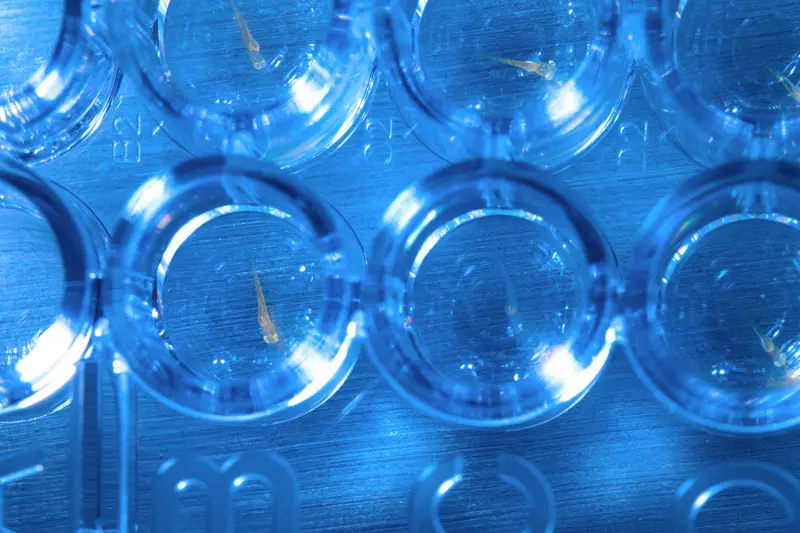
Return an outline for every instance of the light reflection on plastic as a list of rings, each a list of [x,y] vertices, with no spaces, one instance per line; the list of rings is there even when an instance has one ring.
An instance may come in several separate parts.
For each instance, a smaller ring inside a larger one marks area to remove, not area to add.
[[[415,277],[425,259],[430,252],[446,234],[459,225],[461,223],[456,221],[454,224],[448,224],[439,228],[434,231],[425,239],[420,247],[419,251],[415,257],[411,267],[410,272]]]
[[[415,10],[415,15],[416,13],[417,17],[421,17],[422,16],[427,4],[427,0],[418,0],[417,3]]]
[[[710,491],[705,491],[699,495],[693,503],[692,508],[694,513],[698,513],[701,509],[714,494]]]
[[[202,226],[210,221],[222,216],[234,213],[247,212],[255,212],[264,213],[285,220],[292,219],[291,215],[273,207],[245,205],[239,204],[237,205],[224,205],[210,210],[194,217],[176,231],[170,240],[162,255],[158,268],[159,279],[163,280],[166,276],[167,271],[177,251],[190,236]]]
[[[560,401],[565,402],[569,401],[586,391],[603,367],[610,354],[611,348],[616,340],[616,333],[613,327],[607,330],[605,334],[605,344],[588,366],[584,367],[575,357],[570,347],[564,345],[553,347],[543,359],[540,368],[540,375],[553,388],[560,391],[558,397]]]
[[[404,247],[406,250],[410,249],[413,244],[419,237],[421,233],[430,223],[434,221],[438,213],[435,209],[431,209],[426,215],[420,224],[414,229],[406,240]]]
[[[412,187],[401,192],[387,210],[383,218],[384,225],[391,225],[395,231],[399,231],[406,227],[410,221],[422,207],[422,202],[417,196],[416,189]]]
[[[426,257],[444,236],[458,227],[469,222],[492,216],[504,216],[518,218],[537,224],[542,224],[543,219],[540,215],[519,209],[486,208],[488,209],[476,209],[463,214],[447,222],[432,232],[423,242],[409,270],[409,276],[415,277]],[[436,212],[434,211],[426,214],[426,220],[435,218]],[[410,237],[405,244],[406,249],[410,248],[412,242]],[[416,232],[417,237],[420,232]]]
[[[73,332],[63,317],[59,317],[53,324],[33,340],[30,352],[16,363],[15,369],[21,381],[30,384],[33,390],[37,391],[53,382],[66,383],[74,375],[75,369],[74,365],[59,365],[60,360],[64,357],[73,340]],[[47,376],[50,372],[57,371],[60,375]],[[44,377],[50,377],[46,383],[42,383]]]
[[[301,404],[315,395],[332,381],[337,371],[343,367],[352,347],[352,344],[358,333],[358,322],[354,320],[347,324],[347,335],[341,344],[333,359],[328,359],[319,352],[318,348],[305,341],[293,351],[287,362],[292,371],[297,373],[299,378],[308,385],[301,391],[290,399],[287,403],[289,407]]]
[[[63,92],[64,82],[58,69],[54,69],[42,81],[40,84],[35,87],[35,92],[38,98],[47,101],[54,101]]]
[[[556,388],[560,388],[569,383],[577,377],[583,369],[574,356],[569,347],[561,345],[552,348],[544,358],[540,368],[540,372],[543,378],[552,386]]]
[[[323,69],[319,68],[313,69],[313,64],[311,69],[307,75],[290,84],[289,90],[292,100],[300,112],[308,114],[318,109],[324,99],[330,91],[329,87],[333,84],[329,74]],[[329,84],[320,84],[309,74],[314,71],[316,71],[323,74]]]
[[[222,206],[197,216],[191,219],[178,230],[170,241],[162,256],[162,261],[159,267],[159,271],[165,265],[169,265],[180,246],[200,227],[216,217],[232,213],[236,211],[235,206]],[[167,274],[164,270],[163,275]]]
[[[547,105],[547,114],[552,121],[558,123],[575,114],[586,102],[586,96],[576,88],[574,80],[571,80],[559,89],[554,98],[549,101]]]
[[[150,180],[140,187],[130,202],[126,216],[142,216],[149,212],[154,211],[158,209],[165,194],[166,188],[166,178],[162,176]]]
[[[437,498],[443,498],[449,490],[453,488],[456,484],[462,481],[463,479],[461,475],[457,475],[443,482],[439,487],[437,491]]]

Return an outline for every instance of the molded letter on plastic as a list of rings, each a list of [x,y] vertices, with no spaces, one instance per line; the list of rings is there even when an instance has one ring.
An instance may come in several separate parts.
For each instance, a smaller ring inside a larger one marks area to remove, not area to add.
[[[205,489],[209,498],[209,521],[207,529],[208,533],[235,533],[235,501],[237,488],[250,479],[256,479],[271,486],[274,503],[274,512],[271,531],[279,533],[298,533],[299,504],[295,476],[289,464],[278,455],[258,452],[246,452],[232,457],[220,467],[206,458],[192,456],[167,460],[154,477],[153,533],[170,533],[176,531],[180,512],[180,492],[192,485],[199,485]],[[246,533],[259,533],[255,531]]]
[[[410,505],[410,518],[409,531],[413,533],[442,533],[444,529],[438,517],[438,508],[447,491],[463,479],[464,456],[456,455],[440,461],[426,468],[412,489]],[[528,504],[529,513],[524,529],[532,533],[552,533],[555,528],[555,503],[553,493],[547,480],[532,464],[523,459],[513,455],[503,453],[498,456],[498,475],[502,481],[516,488],[522,492]]]
[[[697,516],[706,502],[723,490],[735,487],[745,487],[758,489],[775,498],[786,510],[790,523],[797,525],[799,520],[797,514],[800,509],[800,483],[795,476],[784,470],[770,464],[752,461],[724,463],[707,468],[683,484],[677,491],[672,512],[673,527],[669,530],[676,533],[693,532]]]

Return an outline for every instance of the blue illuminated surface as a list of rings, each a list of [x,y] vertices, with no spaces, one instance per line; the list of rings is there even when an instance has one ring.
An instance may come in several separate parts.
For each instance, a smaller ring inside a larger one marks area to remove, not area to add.
[[[518,531],[524,526],[529,506],[523,494],[497,476],[499,453],[513,454],[534,465],[549,482],[555,499],[556,532],[612,532],[673,533],[671,517],[675,492],[707,466],[728,461],[764,461],[800,477],[800,451],[795,434],[784,434],[761,439],[734,439],[702,432],[667,412],[638,380],[617,346],[600,381],[578,405],[559,418],[534,429],[508,433],[456,429],[419,413],[381,381],[364,353],[342,388],[322,407],[288,424],[221,425],[185,417],[130,387],[124,378],[119,389],[136,395],[137,411],[127,412],[119,429],[109,379],[103,377],[102,443],[83,448],[86,471],[98,464],[102,478],[92,473],[84,482],[103,491],[86,495],[81,515],[90,516],[96,508],[113,531],[120,512],[117,490],[120,483],[129,488],[130,507],[121,509],[146,532],[153,531],[152,515],[157,501],[158,476],[178,457],[195,454],[213,461],[208,471],[225,472],[241,452],[278,453],[291,467],[298,490],[300,530],[353,532],[408,531],[411,488],[429,466],[457,454],[465,458],[457,484],[442,488],[439,516],[447,531]],[[640,85],[635,82],[625,109],[604,140],[556,176],[583,195],[607,235],[624,271],[639,227],[654,204],[678,182],[702,170],[671,144],[647,105]],[[380,224],[387,205],[412,182],[446,165],[421,144],[401,119],[382,81],[366,120],[340,149],[313,162],[295,176],[338,209],[352,226],[367,249]],[[36,170],[70,189],[93,209],[109,228],[131,195],[149,177],[188,158],[145,110],[132,87],[124,84],[114,109],[91,141]],[[19,533],[65,531],[69,522],[69,461],[70,407],[42,420],[0,425],[0,452],[6,455],[36,442],[44,454],[13,456],[7,461],[26,476],[1,473],[4,525]],[[704,503],[697,531],[793,531],[781,503],[752,492],[707,490],[699,493]],[[236,531],[261,531],[279,498],[263,498],[269,491],[257,475],[245,476],[246,483],[231,474],[238,495]],[[219,291],[224,281],[205,270],[192,281],[195,291]],[[182,515],[184,531],[201,531],[207,515],[190,512]],[[204,498],[188,484],[180,497],[189,510],[204,505]],[[136,450],[128,470],[118,470],[119,448]],[[235,251],[242,244],[231,238],[223,244]],[[763,482],[743,485],[763,490]]]

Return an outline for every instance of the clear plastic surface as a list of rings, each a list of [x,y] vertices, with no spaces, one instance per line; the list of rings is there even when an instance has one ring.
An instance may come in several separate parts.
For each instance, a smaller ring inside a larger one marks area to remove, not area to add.
[[[7,27],[15,23],[30,26],[37,26],[42,38],[32,39],[30,33],[22,33],[8,32],[4,39],[0,60],[2,67],[0,77],[0,92],[6,96],[25,83],[40,70],[45,68],[57,45],[64,14],[64,0],[42,0],[35,9],[30,9],[30,2],[9,0],[0,15],[0,26]]]
[[[622,22],[627,3],[610,0],[578,0],[493,2],[484,0],[471,0],[454,4],[445,0],[376,0],[374,23],[379,56],[401,117],[423,143],[440,156],[451,161],[474,157],[526,160],[542,167],[559,167],[594,143],[615,120],[625,99],[633,71],[633,57]]]
[[[81,396],[76,402],[74,391],[84,364],[96,354],[94,326],[99,310],[99,282],[108,236],[103,226],[85,204],[67,190],[38,176],[8,155],[0,157],[0,530],[21,533],[37,533],[41,531],[75,531],[74,509],[80,505],[80,497],[74,489],[80,476],[71,477],[75,425],[69,423],[72,413],[87,404],[91,412],[92,400]],[[58,494],[58,501],[47,500],[51,494]]]
[[[470,533],[535,531],[531,511],[544,511],[559,533],[677,533],[676,522],[706,533],[796,532],[796,478],[800,472],[797,434],[769,434],[766,438],[736,439],[700,430],[665,410],[634,373],[629,363],[613,347],[604,371],[585,400],[555,419],[526,431],[500,432],[453,426],[422,414],[382,378],[368,357],[361,357],[338,391],[314,411],[277,425],[270,416],[244,423],[226,423],[185,413],[139,385],[126,364],[94,369],[92,358],[81,360],[70,407],[21,423],[0,423],[0,483],[2,490],[2,527],[18,533],[64,532],[215,533],[279,531],[277,524],[294,525],[304,532],[368,533],[409,530],[417,519],[409,504],[418,502],[424,518],[437,518],[443,531]],[[623,266],[629,264],[636,234],[648,212],[679,181],[699,173],[698,166],[675,148],[650,111],[641,83],[633,84],[619,120],[596,147],[573,159],[556,178],[585,197]],[[258,321],[258,302],[250,260],[241,250],[254,247],[250,237],[220,216],[197,229],[176,254],[174,283],[164,279],[173,301],[164,303],[181,355],[197,372],[222,368],[192,356],[215,344],[238,347],[240,337],[269,349]],[[296,170],[295,179],[338,208],[365,244],[382,228],[385,209],[401,191],[444,165],[440,158],[421,145],[399,115],[389,92],[381,84],[367,118],[341,148]],[[110,116],[89,143],[35,169],[78,194],[110,226],[143,182],[186,159],[128,82]],[[480,325],[504,327],[503,287],[486,275],[492,296],[499,290],[498,305],[486,304],[486,315],[475,312],[481,298],[464,298]],[[255,264],[270,316],[281,331],[280,303],[273,299],[271,256],[256,255]],[[218,323],[231,316],[237,326],[217,329],[219,338],[191,334],[192,311],[203,325],[213,301],[220,302]],[[4,40],[16,32],[50,38],[45,28],[21,21],[4,27]],[[707,321],[682,322],[682,337],[709,337]],[[504,50],[506,24],[482,40],[488,50]],[[219,280],[231,271],[203,261],[205,252],[235,265],[233,282]],[[761,261],[744,260],[755,269],[740,272],[740,278],[775,272]],[[252,31],[251,8],[242,0],[236,5]],[[776,15],[795,7],[784,2],[769,2]],[[730,462],[759,461],[757,468],[729,468]],[[447,239],[470,234],[468,224],[447,234]],[[623,1],[627,15],[647,2]],[[418,491],[416,480],[445,481]],[[476,247],[476,265],[486,260],[486,247]],[[532,14],[510,22],[537,24]],[[235,20],[230,19],[232,36],[242,39]],[[534,464],[544,479],[526,475]],[[102,321],[95,332],[102,338],[108,331]],[[770,313],[752,315],[768,323]],[[23,273],[37,273],[38,264]]]
[[[75,372],[75,364],[90,351],[93,327],[98,311],[98,277],[107,236],[102,226],[85,205],[65,190],[38,177],[26,168],[5,156],[0,161],[0,309],[1,350],[0,367],[0,422],[38,417],[62,406],[68,395],[68,384]]]
[[[264,417],[277,421],[298,417],[321,404],[341,386],[358,357],[353,344],[359,332],[359,293],[365,267],[363,253],[355,234],[340,215],[310,192],[286,179],[279,171],[249,159],[214,157],[189,161],[144,183],[129,201],[114,232],[105,293],[107,327],[120,370],[126,367],[143,387],[173,407],[191,415],[218,420],[242,420]],[[210,285],[199,288],[200,279],[211,279]]]
[[[401,193],[387,211],[371,253],[368,331],[374,361],[391,385],[425,411],[457,423],[482,427],[510,427],[542,423],[564,412],[585,394],[602,370],[616,333],[611,327],[617,263],[610,248],[585,211],[575,206],[573,194],[553,186],[550,176],[520,164],[486,161],[463,163],[446,168]]]
[[[785,163],[754,162],[729,164],[700,175],[680,185],[650,214],[634,252],[626,288],[625,309],[626,332],[633,363],[643,379],[669,408],[710,429],[736,433],[755,433],[789,428],[800,421],[800,323],[796,312],[800,285],[800,169]]]
[[[713,498],[723,491],[729,492],[733,489],[754,489],[779,503],[781,508],[779,512],[762,513],[766,505],[755,508],[750,514],[759,514],[760,522],[776,531],[783,530],[782,526],[790,525],[794,531],[798,526],[798,513],[800,509],[800,482],[795,476],[783,469],[767,463],[752,461],[737,461],[709,466],[682,484],[676,493],[672,509],[671,530],[677,533],[692,532],[708,524],[699,519],[704,506]],[[749,502],[759,501],[751,492]],[[783,514],[788,519],[781,519]],[[734,527],[740,524],[732,523]]]
[[[135,82],[156,117],[177,143],[196,155],[221,152],[243,154],[268,159],[283,167],[295,166],[339,145],[358,127],[368,106],[377,73],[374,56],[366,38],[368,19],[368,0],[303,0],[290,2],[246,0],[229,0],[218,2],[127,0],[111,0],[108,22],[124,72]]]
[[[17,0],[5,2],[0,13],[0,28],[21,24],[38,29],[28,32],[4,31],[0,56],[0,148],[29,163],[40,162],[54,158],[79,144],[95,131],[106,114],[119,88],[121,77],[105,39],[102,25],[97,23],[97,17],[105,11],[102,3],[91,3],[87,0],[49,0],[34,3]]]
[[[708,166],[742,158],[793,158],[800,153],[800,63],[798,27],[800,23],[800,9],[792,4],[775,4],[768,2],[724,0],[648,0],[646,14],[646,42],[649,66],[644,82],[650,103],[663,126],[680,148],[699,163]]]
[[[440,533],[444,528],[439,516],[439,506],[449,490],[462,481],[464,472],[464,456],[459,455],[443,459],[425,469],[411,489],[410,516],[410,531],[417,533]],[[535,466],[525,460],[513,455],[501,453],[497,458],[497,476],[505,483],[519,490],[528,504],[528,512],[524,522],[526,531],[530,533],[553,533],[555,529],[555,502],[550,484]]]

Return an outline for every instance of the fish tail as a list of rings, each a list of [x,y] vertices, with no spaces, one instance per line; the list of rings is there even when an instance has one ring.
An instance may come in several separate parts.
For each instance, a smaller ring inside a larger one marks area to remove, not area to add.
[[[482,56],[484,59],[510,66],[515,66],[519,67],[519,62],[514,60],[508,59],[492,56]]]
[[[263,293],[257,271],[255,266],[253,262],[251,262],[252,271],[255,289],[256,289],[258,304],[259,312],[266,311],[266,304],[264,298]]]
[[[750,325],[755,332],[762,338],[767,336],[765,332],[759,327],[755,320],[737,301],[735,304],[739,311]]]
[[[238,8],[235,3],[234,0],[228,0],[228,2],[233,12],[238,24],[241,26],[242,25],[240,13],[239,14]]]

